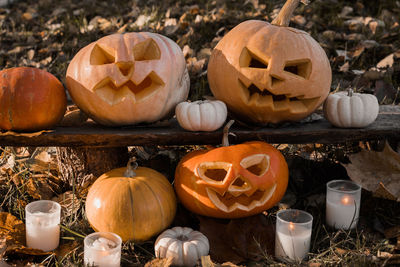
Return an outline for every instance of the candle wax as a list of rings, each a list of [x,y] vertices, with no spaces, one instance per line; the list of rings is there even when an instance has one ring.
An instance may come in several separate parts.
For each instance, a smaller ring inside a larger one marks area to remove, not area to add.
[[[34,217],[30,218],[30,220],[26,222],[26,238],[27,246],[32,248],[39,249],[45,251],[49,251],[53,250],[58,247],[59,244],[60,228],[56,220],[52,220],[50,214],[41,212],[36,212]]]
[[[94,265],[100,267],[116,267],[120,266],[120,250],[111,250],[117,247],[116,243],[104,237],[100,237],[93,241],[93,243],[87,248],[85,248],[84,254],[85,264]]]
[[[337,229],[350,229],[354,228],[357,224],[359,215],[359,209],[355,205],[354,201],[342,199],[340,203],[335,203],[331,201],[327,200],[326,203],[326,222],[329,226],[334,227]]]
[[[277,231],[276,236],[275,243],[275,255],[278,257],[287,257],[293,260],[301,260],[306,257],[308,253],[310,248],[311,234],[311,229],[298,225],[293,225],[292,223],[290,228],[285,231]]]

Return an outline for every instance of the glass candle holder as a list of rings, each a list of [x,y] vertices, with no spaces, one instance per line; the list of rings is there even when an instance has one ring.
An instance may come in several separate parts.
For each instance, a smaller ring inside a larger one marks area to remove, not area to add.
[[[45,200],[38,200],[40,201],[35,201],[28,204],[25,209],[26,215],[25,214],[26,230],[26,242],[28,247],[36,249],[40,249],[44,251],[49,251],[53,250],[57,248],[59,244],[60,234],[60,221],[61,207],[59,203],[53,201]]]
[[[120,266],[121,252],[121,247],[122,241],[120,237],[116,234],[109,232],[95,232],[85,237],[84,242],[84,260],[85,266],[87,265],[101,267],[116,267]]]
[[[351,181],[347,180],[334,180],[327,183],[326,208],[326,224],[337,229],[342,229],[346,230],[355,228],[358,222],[359,218],[359,214],[361,199],[361,187],[357,184]]]
[[[304,211],[295,209],[279,210],[277,214],[276,226],[275,249],[275,255],[277,258],[284,259],[291,261],[300,261],[306,257],[309,251],[310,247],[312,228],[312,222],[313,218],[312,215]]]

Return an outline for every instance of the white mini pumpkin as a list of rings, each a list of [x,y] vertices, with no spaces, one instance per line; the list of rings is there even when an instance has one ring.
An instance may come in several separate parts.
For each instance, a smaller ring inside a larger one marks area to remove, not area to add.
[[[166,230],[160,234],[155,243],[155,254],[157,258],[168,258],[172,256],[173,260],[172,264],[178,266],[195,266],[197,262],[201,257],[209,254],[209,242],[206,236],[199,232],[187,227],[176,227]]]
[[[350,90],[347,92],[344,91],[329,95],[326,100],[323,107],[325,116],[328,121],[336,127],[347,128],[360,128],[365,127],[374,122],[378,115],[379,111],[379,104],[376,97],[371,94],[354,93]]]
[[[187,102],[182,102],[177,105],[175,111],[177,119],[181,127],[187,130],[192,131],[213,131],[219,128],[223,125],[226,120],[227,116],[227,108],[224,102],[217,100],[205,100],[203,101]]]

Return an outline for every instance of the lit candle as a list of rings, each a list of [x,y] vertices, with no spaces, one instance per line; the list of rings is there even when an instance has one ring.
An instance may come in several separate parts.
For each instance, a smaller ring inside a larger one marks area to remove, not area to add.
[[[306,257],[309,251],[311,238],[312,226],[312,222],[313,218],[312,215],[304,211],[293,209],[286,210],[282,210],[277,213],[275,246],[275,255],[279,258],[288,259],[292,261],[300,261]]]
[[[38,249],[45,251],[49,251],[53,250],[57,248],[59,244],[60,232],[60,220],[61,206],[57,202],[46,200],[40,200],[28,204],[25,209],[26,213],[25,217],[26,221],[26,238],[27,246],[31,248]]]
[[[122,241],[120,237],[114,233],[106,232],[95,232],[85,237],[84,242],[84,261],[85,265],[95,266],[100,267],[116,267],[120,266],[121,250],[121,245]]]
[[[336,229],[342,229],[346,230],[355,228],[358,222],[361,198],[361,187],[353,182],[345,180],[334,180],[327,183],[326,210],[326,223],[330,226]]]

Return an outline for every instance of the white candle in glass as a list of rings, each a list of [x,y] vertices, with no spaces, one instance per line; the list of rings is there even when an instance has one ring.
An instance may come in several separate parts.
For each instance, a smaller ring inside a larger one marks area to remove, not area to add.
[[[275,255],[279,258],[288,259],[294,261],[300,261],[306,257],[309,251],[310,247],[312,227],[312,222],[313,218],[312,215],[304,211],[293,209],[286,210],[282,210],[277,213],[275,247]]]
[[[26,238],[27,246],[31,248],[40,249],[44,251],[49,251],[53,250],[57,248],[59,244],[60,234],[60,222],[61,206],[57,202],[46,200],[40,200],[28,204],[25,209],[26,213],[25,217],[26,225]]]
[[[85,265],[95,266],[100,267],[116,267],[120,266],[121,250],[122,239],[116,234],[108,232],[95,232],[85,237],[84,242],[84,261]]]
[[[326,210],[326,223],[330,226],[336,229],[342,229],[346,230],[355,228],[358,222],[359,218],[359,214],[361,199],[361,187],[355,183],[351,181],[345,180],[334,180],[327,183]]]

